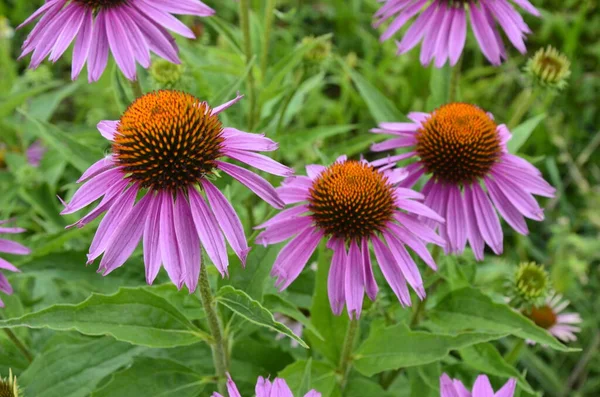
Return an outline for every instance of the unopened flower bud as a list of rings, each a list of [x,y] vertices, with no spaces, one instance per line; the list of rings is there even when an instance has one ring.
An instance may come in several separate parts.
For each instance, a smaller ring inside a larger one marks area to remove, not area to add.
[[[570,76],[570,62],[566,56],[551,46],[537,50],[533,57],[528,60],[525,70],[528,76],[532,79],[534,83],[541,86],[560,90],[566,86],[568,77]]]

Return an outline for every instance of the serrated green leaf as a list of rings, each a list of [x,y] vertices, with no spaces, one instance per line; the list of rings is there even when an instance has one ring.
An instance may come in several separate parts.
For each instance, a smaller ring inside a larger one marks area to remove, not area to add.
[[[217,302],[227,307],[235,313],[249,321],[257,325],[268,328],[283,334],[295,340],[303,347],[308,348],[308,345],[300,338],[293,333],[290,329],[280,322],[275,321],[272,313],[264,307],[258,301],[253,299],[243,291],[236,289],[231,286],[223,286],[214,297]]]
[[[26,390],[27,396],[60,397],[88,397],[102,379],[119,368],[129,363],[133,357],[142,353],[145,348],[115,341],[109,338],[101,338],[72,344],[60,344],[45,352],[38,355],[29,367],[20,377],[18,381],[20,386]]]
[[[483,343],[481,344],[473,345],[459,350],[459,353],[465,363],[480,372],[505,378],[513,377],[518,379],[518,386],[529,393],[534,393],[534,391],[519,371],[505,361],[503,357],[491,343]]]
[[[118,340],[138,345],[152,347],[171,347],[191,344],[203,340],[208,340],[208,335],[193,325],[188,319],[166,300],[149,292],[144,288],[123,288],[113,295],[92,294],[89,298],[78,304],[55,305],[48,308],[13,319],[0,320],[0,328],[26,327],[33,328],[47,328],[60,331],[75,330],[86,335],[109,335]]]
[[[367,376],[371,376],[382,371],[431,363],[444,358],[451,351],[475,344],[497,339],[508,335],[500,333],[477,333],[469,332],[453,335],[415,331],[411,331],[404,323],[395,326],[386,328],[376,327],[363,343],[355,354],[354,366],[358,371]]]
[[[129,397],[133,396],[156,397],[166,397],[175,395],[179,397],[197,397],[203,391],[206,381],[191,369],[183,365],[168,359],[144,357],[137,357],[131,366],[113,375],[109,383],[92,393],[91,397]]]
[[[546,114],[541,114],[527,120],[518,126],[511,130],[512,135],[511,139],[507,142],[507,147],[510,153],[517,153],[518,151],[531,135],[533,131],[537,126],[546,116]]]
[[[449,332],[457,332],[470,331],[484,333],[508,333],[524,339],[530,339],[560,351],[578,351],[578,349],[571,349],[559,342],[547,332],[522,315],[505,304],[496,303],[477,289],[471,288],[463,288],[449,293],[429,314],[431,320]]]

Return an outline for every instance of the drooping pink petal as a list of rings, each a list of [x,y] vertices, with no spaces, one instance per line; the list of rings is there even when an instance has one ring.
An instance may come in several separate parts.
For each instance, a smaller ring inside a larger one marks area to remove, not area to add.
[[[109,188],[120,181],[123,177],[121,170],[117,168],[111,168],[93,177],[78,189],[65,209],[61,213],[62,215],[73,213],[95,201],[103,195],[104,195]]]
[[[283,208],[285,204],[279,197],[276,191],[265,179],[241,167],[231,164],[219,161],[216,161],[218,168],[222,170],[243,184],[268,203],[274,207],[279,209]]]
[[[177,239],[178,239],[181,259],[184,271],[182,277],[190,293],[194,292],[197,286],[200,274],[201,256],[200,240],[196,231],[195,220],[189,204],[182,192],[178,192],[178,196],[175,200],[174,213],[174,222]],[[215,230],[217,235],[221,233],[217,230]],[[224,243],[223,244],[223,250],[225,250]],[[205,207],[206,211],[209,208]]]
[[[146,220],[145,221],[143,236],[143,254],[144,258],[146,281],[150,286],[154,281],[160,269],[161,262],[160,237],[160,219],[162,200],[151,191],[146,194],[151,196]]]
[[[223,152],[226,156],[230,157],[246,164],[271,174],[281,176],[287,176],[292,175],[294,171],[290,168],[264,155],[243,150],[231,149],[226,148]]]
[[[273,225],[259,234],[256,238],[255,242],[265,246],[278,243],[284,241],[293,236],[300,230],[302,230],[311,225],[314,221],[309,217],[299,217],[287,222],[281,222]]]
[[[238,93],[237,93],[236,97],[233,99],[221,105],[214,108],[213,107],[212,113],[213,115],[217,115],[223,111],[227,109],[241,100],[241,99],[245,96]]]
[[[389,248],[377,237],[373,237],[371,240],[373,245],[374,251],[380,268],[386,280],[403,306],[410,306],[411,304],[410,294],[406,284],[406,280],[403,275],[402,272]]]
[[[358,319],[361,313],[364,295],[364,279],[363,260],[360,249],[354,240],[350,244],[345,267],[345,284],[344,288],[345,292],[345,297],[347,309],[350,319]]]
[[[0,252],[12,254],[17,255],[27,255],[31,253],[31,250],[21,244],[14,241],[4,239],[0,239]]]
[[[332,311],[335,315],[339,315],[342,313],[345,303],[345,276],[347,257],[344,241],[339,239],[331,239],[331,247],[333,251],[333,255],[329,271],[327,287],[329,301]]]
[[[183,277],[184,273],[183,264],[180,256],[174,223],[174,218],[173,199],[170,192],[160,192],[157,197],[161,202],[159,241],[162,262],[164,267],[172,282],[181,290],[183,283]]]
[[[364,284],[366,293],[370,300],[375,301],[378,292],[378,288],[373,272],[370,255],[368,240],[366,239],[362,239],[360,249],[362,258],[362,262],[364,275]]]

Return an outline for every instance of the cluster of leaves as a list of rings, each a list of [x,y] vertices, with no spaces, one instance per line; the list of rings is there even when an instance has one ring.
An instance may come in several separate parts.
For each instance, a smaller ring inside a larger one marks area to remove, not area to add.
[[[500,68],[489,67],[478,51],[466,50],[459,87],[459,99],[477,104],[516,126],[510,149],[531,160],[559,190],[556,198],[545,202],[546,221],[531,226],[531,236],[522,237],[505,228],[505,255],[476,264],[472,255],[442,258],[438,274],[423,270],[429,299],[403,310],[386,285],[374,303],[366,302],[353,357],[353,371],[342,394],[339,361],[349,319],[332,315],[325,286],[331,253],[322,246],[314,256],[317,271],[306,270],[283,294],[278,292],[267,274],[280,247],[253,247],[245,270],[232,255],[229,279],[211,273],[218,308],[224,321],[232,374],[243,394],[251,395],[257,375],[284,377],[296,394],[314,387],[326,396],[439,396],[438,378],[443,371],[468,382],[483,371],[498,385],[509,377],[517,377],[520,396],[595,396],[600,392],[600,360],[594,353],[600,342],[598,318],[600,279],[594,270],[600,257],[599,177],[600,113],[597,106],[599,50],[600,17],[594,1],[544,1],[541,20],[530,22],[535,34],[528,44],[531,51],[550,43],[568,55],[573,66],[570,84],[560,95],[539,97],[524,120],[511,120],[529,96],[521,71],[526,58],[514,55]],[[70,197],[80,173],[109,149],[94,127],[101,119],[117,119],[134,95],[116,67],[97,83],[69,82],[69,59],[30,72],[15,58],[24,33],[18,31],[13,39],[0,37],[0,135],[7,149],[0,162],[0,220],[14,215],[28,232],[22,239],[34,252],[31,256],[13,260],[23,272],[10,277],[16,293],[6,297],[0,327],[12,330],[34,357],[31,363],[5,334],[0,334],[0,373],[15,372],[27,396],[205,396],[215,389],[209,337],[198,296],[177,291],[162,273],[153,287],[145,286],[141,252],[136,252],[126,265],[104,278],[85,265],[85,254],[98,222],[81,229],[64,229],[77,215],[61,217],[57,196]],[[328,164],[340,154],[373,156],[367,150],[377,137],[367,133],[378,121],[402,121],[408,111],[429,111],[448,101],[450,69],[422,68],[415,53],[396,58],[394,43],[380,44],[370,22],[378,3],[374,0],[279,1],[270,43],[265,43],[264,1],[252,1],[251,29],[256,60],[248,67],[243,54],[235,2],[220,2],[218,17],[185,21],[201,34],[196,41],[180,40],[186,91],[217,105],[248,89],[248,75],[253,74],[258,106],[250,110],[248,100],[222,115],[224,124],[245,129],[252,120],[254,132],[264,132],[281,144],[276,158],[300,170],[309,162]],[[575,354],[503,302],[505,280],[518,262],[533,260],[548,265],[555,289],[566,294],[585,320]],[[239,212],[248,233],[271,212],[243,187],[222,177],[217,182]],[[43,2],[1,0],[0,12],[13,28]],[[49,149],[38,168],[28,165],[23,152],[38,138]],[[281,313],[305,325],[302,339],[274,319],[273,313]],[[159,88],[147,72],[140,79],[146,89]],[[275,340],[275,331],[297,340],[299,347],[290,347],[290,339]],[[522,339],[538,342],[518,351]]]

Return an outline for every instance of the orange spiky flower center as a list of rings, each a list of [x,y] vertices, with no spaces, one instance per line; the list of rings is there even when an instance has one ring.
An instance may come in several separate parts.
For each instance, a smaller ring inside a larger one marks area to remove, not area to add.
[[[545,329],[549,329],[557,323],[557,316],[553,309],[548,305],[536,308],[534,307],[527,315],[534,323],[540,327]]]
[[[208,174],[216,167],[215,160],[220,157],[223,139],[221,135],[223,127],[217,116],[212,114],[212,110],[206,103],[191,95],[177,91],[162,90],[144,95],[132,103],[122,116],[118,124],[113,145],[114,156],[117,163],[127,173],[130,178],[147,188],[162,190],[176,190],[194,183]]]
[[[363,162],[353,161],[348,161],[341,163],[335,163],[326,169],[314,182],[310,190],[309,207],[316,225],[328,234],[341,238],[357,240],[383,230],[386,223],[392,219],[394,208],[394,198],[393,187],[385,176],[373,167]]]
[[[462,103],[452,103],[442,106],[434,111],[417,132],[416,137],[417,141],[416,150],[428,172],[437,180],[456,185],[470,184],[485,176],[490,170],[501,154],[501,147],[495,122],[485,111],[474,105]]]

